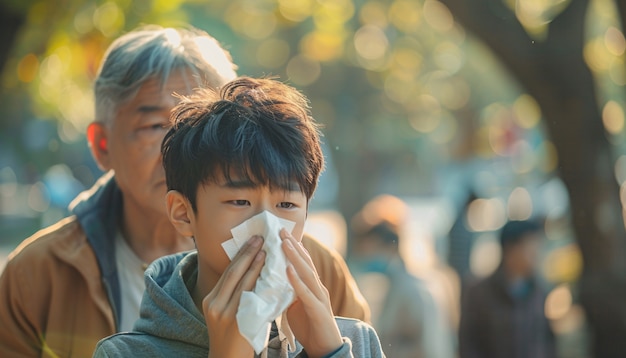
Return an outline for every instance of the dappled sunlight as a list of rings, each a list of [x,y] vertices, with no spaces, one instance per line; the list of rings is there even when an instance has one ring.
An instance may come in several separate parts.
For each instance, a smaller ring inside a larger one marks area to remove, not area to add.
[[[375,61],[384,57],[389,47],[389,42],[384,32],[378,27],[369,25],[365,25],[355,32],[354,39],[354,44],[357,54],[365,61]]]
[[[289,43],[285,40],[273,38],[269,38],[261,42],[258,47],[256,53],[256,58],[260,65],[267,68],[279,68],[285,64],[289,58],[291,50]]]
[[[419,6],[415,6],[414,1],[406,0],[397,0],[392,2],[388,12],[388,17],[391,24],[399,30],[408,33],[413,33],[417,31],[423,19]]]
[[[605,129],[611,134],[615,135],[621,133],[624,127],[624,113],[623,109],[620,104],[614,101],[608,101],[602,110],[602,118]]]
[[[96,7],[93,4],[88,6],[84,6],[82,9],[78,11],[74,17],[73,21],[74,29],[80,34],[86,34],[93,30],[94,26],[93,15]]]
[[[626,41],[619,21],[617,17],[617,10],[613,1],[601,0],[590,2],[590,11],[587,24],[589,40],[586,43],[584,49],[584,57],[587,64],[597,76],[601,86],[607,88],[613,85],[622,86],[626,84],[626,75],[624,59],[624,53],[626,50]]]
[[[441,90],[441,103],[448,109],[452,111],[456,110],[460,110],[466,106],[469,102],[471,97],[471,89],[469,83],[461,77],[455,76],[449,78],[446,82],[442,83]]]
[[[541,145],[542,149],[540,150],[544,153],[542,157],[542,164],[541,168],[545,173],[550,173],[556,170],[558,165],[558,154],[556,149],[553,143],[549,140],[545,140]]]
[[[528,33],[538,39],[544,38],[547,34],[548,29],[547,26],[558,14],[566,8],[570,1],[571,0],[516,0],[514,1],[509,1],[506,3],[514,3],[514,10],[517,18],[524,27]]]
[[[392,71],[405,71],[412,74],[419,72],[424,60],[422,54],[415,49],[407,45],[408,46],[395,46],[391,52],[391,65]]]
[[[552,320],[560,319],[564,317],[572,307],[572,301],[573,301],[571,292],[567,284],[561,284],[553,289],[548,295],[545,304],[545,313],[548,318]]]
[[[537,157],[534,150],[530,144],[528,140],[521,139],[514,142],[512,146],[512,151],[513,155],[511,159],[511,164],[512,168],[516,173],[521,174],[529,173],[536,167],[537,161]]]
[[[343,55],[343,41],[345,36],[342,31],[316,31],[307,34],[301,39],[300,44],[302,54],[316,61],[328,61],[337,59]]]
[[[277,20],[273,13],[268,9],[258,8],[244,4],[238,3],[233,3],[226,13],[226,18],[232,29],[252,39],[258,40],[268,38],[274,33],[277,26]]]
[[[347,225],[345,220],[339,212],[334,210],[321,210],[317,211],[313,211],[308,213],[304,229],[305,233],[315,238],[327,246],[336,250],[343,256],[347,256]]]
[[[22,58],[19,63],[17,69],[17,73],[19,80],[26,83],[31,82],[36,78],[37,72],[39,68],[39,60],[34,54],[30,53]]]
[[[446,6],[441,3],[441,2],[433,0],[426,0],[423,5],[424,17],[425,21],[434,29],[443,33],[446,33],[454,28],[454,20],[452,15]]]
[[[433,132],[438,126],[441,121],[441,112],[439,103],[436,98],[427,94],[418,96],[415,101],[419,104],[420,112],[417,113],[409,117],[409,121],[412,127],[417,131],[427,134]]]
[[[559,334],[582,330],[585,318],[579,303],[577,280],[581,277],[583,262],[581,248],[576,243],[572,222],[587,214],[607,220],[621,212],[608,206],[613,215],[571,211],[567,188],[561,180],[563,174],[592,168],[570,168],[586,156],[562,158],[572,152],[563,150],[563,137],[582,132],[581,146],[607,140],[615,155],[598,163],[612,169],[609,180],[619,183],[622,208],[626,208],[626,118],[622,87],[626,85],[626,37],[613,0],[591,0],[585,18],[583,58],[594,79],[595,113],[602,122],[555,123],[554,113],[577,114],[569,108],[545,106],[551,95],[579,96],[575,75],[565,76],[557,70],[570,65],[567,57],[541,73],[537,91],[510,71],[512,62],[504,65],[496,48],[460,24],[463,16],[437,0],[269,0],[157,0],[145,2],[122,0],[85,1],[67,0],[67,11],[52,11],[53,2],[41,1],[23,5],[26,22],[7,61],[1,82],[5,90],[4,123],[0,147],[0,225],[21,227],[7,234],[12,244],[27,231],[67,214],[66,201],[74,192],[92,184],[101,173],[91,158],[85,139],[86,126],[94,119],[93,81],[106,47],[118,36],[144,23],[178,26],[188,23],[210,33],[230,52],[240,75],[275,76],[298,88],[309,97],[315,118],[322,123],[330,184],[319,182],[335,188],[322,209],[310,212],[305,231],[348,256],[350,234],[343,215],[352,213],[357,206],[380,193],[391,193],[423,204],[418,209],[410,206],[409,238],[400,245],[410,271],[423,272],[445,260],[450,240],[447,234],[457,214],[474,240],[462,249],[474,277],[485,277],[496,269],[502,257],[497,234],[507,220],[546,219],[540,274],[552,287],[544,311]],[[504,50],[527,63],[520,76],[529,81],[537,59],[549,52],[544,45],[560,32],[549,30],[572,0],[504,0],[497,3],[505,18],[516,23],[516,40],[533,44]],[[206,42],[204,57],[220,64],[217,72],[227,74],[231,69],[215,43]],[[373,215],[394,220],[407,214],[406,208],[391,202]],[[557,80],[568,81],[568,90],[556,91],[548,85]],[[583,136],[592,124],[602,125],[588,134],[600,133],[600,139]],[[590,114],[585,102],[574,97],[575,104]],[[474,195],[465,213],[463,209],[468,192]],[[172,47],[181,42],[172,31]],[[57,183],[56,190],[46,180]],[[437,207],[442,200],[449,206]]]
[[[494,272],[497,268],[500,262],[502,254],[500,245],[495,235],[487,234],[483,234],[478,236],[472,248],[470,256],[470,267],[472,274],[479,278],[486,277]]]
[[[477,232],[498,230],[504,225],[506,218],[506,213],[505,206],[502,200],[498,198],[487,199],[479,198],[470,203],[467,214],[467,223],[470,230]]]
[[[287,64],[286,71],[289,77],[294,84],[304,86],[311,84],[320,77],[321,70],[319,62],[316,61],[304,55],[299,55],[292,58]]]
[[[532,200],[530,194],[526,188],[520,187],[516,187],[511,193],[507,201],[507,206],[508,218],[511,220],[526,220],[530,219],[533,212],[533,205]]]
[[[381,2],[375,1],[365,2],[358,12],[358,17],[361,23],[363,24],[376,26],[380,28],[386,27],[389,23],[386,12],[386,6]]]
[[[590,41],[585,45],[584,50],[584,56],[588,65],[589,65],[592,70],[599,72],[606,72],[611,66],[613,59],[613,55],[608,51],[602,38],[597,38]]]
[[[612,55],[617,56],[622,56],[626,49],[626,40],[622,31],[617,28],[611,25],[607,30],[604,37],[604,42],[607,49]]]
[[[615,178],[618,184],[620,185],[622,205],[626,204],[624,194],[624,185],[626,181],[626,155],[622,155],[616,160],[614,168]]]
[[[125,16],[124,14],[115,2],[110,1],[106,2],[95,10],[93,16],[93,20],[94,26],[106,36],[113,36],[121,30],[125,24]],[[167,1],[170,3],[174,3],[177,1]]]
[[[450,143],[456,134],[458,130],[458,126],[457,122],[451,114],[444,112],[440,118],[440,122],[431,135],[431,140],[436,143],[443,145]]]
[[[455,44],[449,41],[447,42],[443,42],[435,47],[434,52],[434,58],[436,65],[449,75],[457,73],[462,67],[465,60],[463,51]]]
[[[620,181],[620,200],[622,208],[622,216],[624,220],[625,224],[626,222],[626,181]],[[626,160],[624,156],[621,156],[619,163],[621,165],[619,166],[624,166],[624,161]],[[624,172],[623,171],[619,174],[621,174],[621,178],[623,178]],[[622,167],[621,170],[625,169]]]
[[[60,82],[62,82],[64,70],[68,63],[63,61],[59,55],[59,54],[55,52],[43,60],[40,67],[40,77],[43,84],[49,87],[55,86]],[[61,50],[59,53],[67,53]],[[68,60],[67,58],[64,60]]]
[[[533,97],[526,94],[522,94],[514,101],[512,109],[513,109],[514,117],[513,117],[516,124],[525,129],[531,129],[536,127],[540,123],[541,117],[541,111],[539,106]]]
[[[551,282],[573,282],[578,279],[582,269],[582,258],[580,250],[576,244],[572,243],[552,250],[544,259],[543,262],[543,273],[547,280]]]
[[[278,0],[278,10],[281,15],[286,19],[290,21],[299,22],[303,21],[310,16],[313,12],[316,2],[315,0]]]

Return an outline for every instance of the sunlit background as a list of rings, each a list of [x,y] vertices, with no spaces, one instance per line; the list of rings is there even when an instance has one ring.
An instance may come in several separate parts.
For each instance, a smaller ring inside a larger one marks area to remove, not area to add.
[[[581,271],[582,257],[572,236],[567,191],[555,172],[559,162],[554,145],[546,135],[540,106],[508,74],[485,46],[455,23],[449,10],[438,1],[269,0],[35,1],[5,1],[5,8],[26,15],[7,60],[1,77],[0,120],[0,249],[6,254],[25,237],[67,215],[66,207],[75,195],[92,184],[100,174],[88,152],[84,133],[93,116],[92,82],[105,48],[115,37],[146,22],[175,27],[187,23],[212,33],[231,53],[241,75],[276,75],[302,90],[310,98],[314,115],[322,125],[328,166],[311,207],[312,213],[307,229],[348,257],[350,245],[347,221],[367,200],[380,193],[390,193],[404,199],[411,209],[402,251],[412,270],[421,276],[441,264],[468,271],[480,278],[494,271],[500,259],[497,232],[507,220],[545,216],[547,238],[540,272],[553,289],[546,304],[546,312],[558,333],[576,343],[561,349],[571,357],[582,356],[584,317],[576,301],[575,283]],[[604,126],[615,146],[615,178],[619,184],[626,182],[626,157],[624,153],[624,105],[620,88],[626,84],[624,54],[626,42],[612,1],[594,0],[588,12],[584,56],[595,77]],[[526,31],[538,42],[546,36],[547,24],[570,3],[562,0],[506,0]],[[453,245],[459,230],[470,239],[470,246]]]

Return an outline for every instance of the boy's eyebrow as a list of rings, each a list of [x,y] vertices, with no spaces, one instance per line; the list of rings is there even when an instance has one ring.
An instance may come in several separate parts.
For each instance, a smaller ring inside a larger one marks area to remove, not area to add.
[[[250,181],[252,180],[242,179],[240,180],[231,180],[227,181],[221,185],[222,187],[238,189],[236,188],[254,188],[259,186],[260,184]],[[297,192],[301,191],[299,183],[295,181],[290,181],[285,183],[280,183],[283,185],[279,185],[279,188],[288,191],[292,191]]]
[[[242,180],[228,180],[221,185],[222,187],[231,188],[252,188],[257,186],[259,185],[249,180],[244,179]]]

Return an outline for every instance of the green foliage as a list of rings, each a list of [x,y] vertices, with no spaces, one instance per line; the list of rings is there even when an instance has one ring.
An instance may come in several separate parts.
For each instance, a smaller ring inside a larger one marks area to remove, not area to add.
[[[93,118],[92,82],[105,49],[115,37],[142,24],[154,23],[166,26],[192,25],[208,31],[230,50],[243,75],[276,75],[301,89],[312,99],[314,115],[325,124],[326,140],[340,160],[354,159],[364,148],[391,160],[392,171],[416,172],[415,187],[397,189],[409,193],[430,190],[420,183],[431,183],[433,172],[420,170],[419,165],[438,165],[474,157],[489,158],[516,155],[531,155],[533,164],[522,173],[550,173],[556,165],[539,122],[525,119],[522,115],[532,110],[533,101],[518,101],[523,94],[486,48],[457,25],[446,7],[436,0],[357,1],[353,0],[145,0],[141,1],[119,0],[60,0],[56,1],[10,1],[5,5],[25,13],[26,24],[19,33],[2,75],[2,118],[0,126],[4,132],[16,131],[20,122],[35,119],[51,119],[58,123],[58,139],[61,144],[82,141],[86,126]],[[620,55],[606,51],[609,57],[590,56],[600,70],[617,72],[601,64]],[[591,31],[597,40],[607,30],[596,23]],[[600,19],[612,15],[599,4],[595,14]],[[527,150],[521,154],[516,148],[517,141],[525,141]],[[63,161],[52,152],[48,155],[51,162]],[[590,47],[603,48],[591,37]],[[28,162],[28,151],[20,153]],[[565,3],[560,2],[557,10],[561,11]],[[413,159],[407,167],[407,155]],[[540,14],[549,16],[549,9]]]

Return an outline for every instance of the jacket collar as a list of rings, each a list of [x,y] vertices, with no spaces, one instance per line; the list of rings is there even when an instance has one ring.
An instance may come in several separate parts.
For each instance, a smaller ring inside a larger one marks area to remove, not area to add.
[[[115,255],[115,236],[117,232],[122,211],[122,194],[114,179],[113,170],[105,174],[89,189],[78,195],[72,202],[69,207],[70,212],[76,216],[95,254],[105,287],[107,291],[117,322],[119,323],[121,302],[120,284],[118,279]]]

